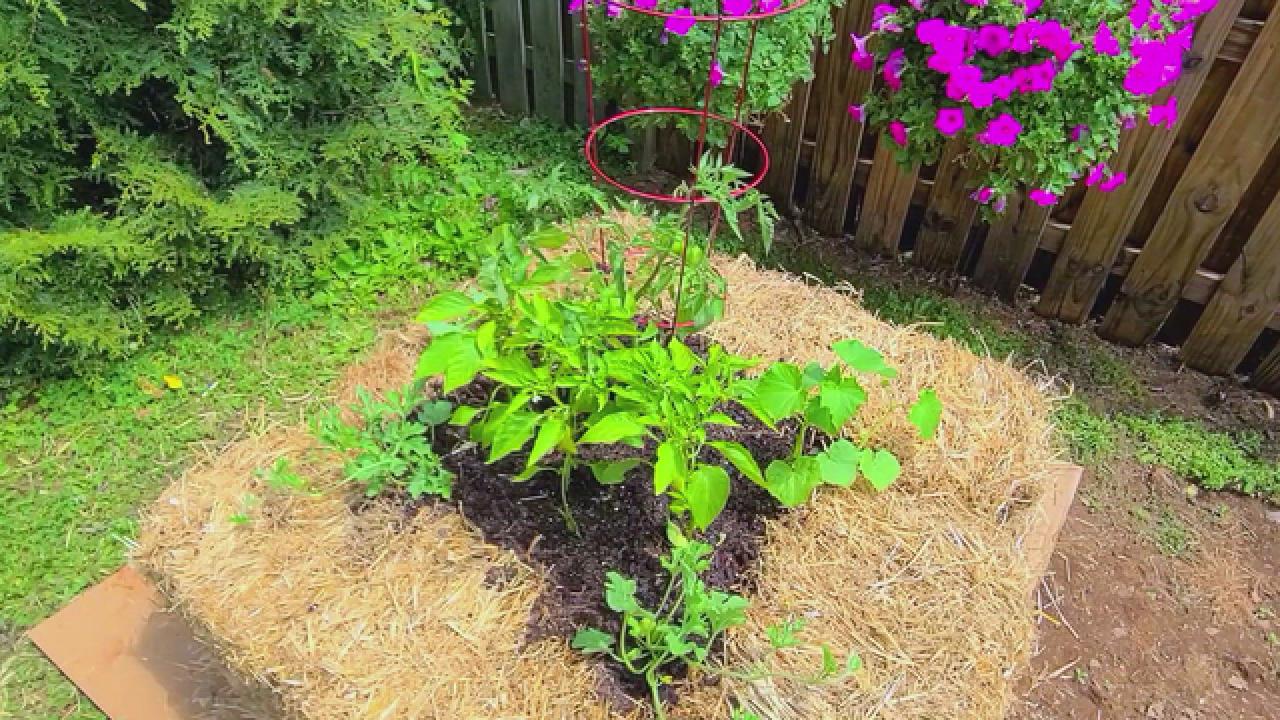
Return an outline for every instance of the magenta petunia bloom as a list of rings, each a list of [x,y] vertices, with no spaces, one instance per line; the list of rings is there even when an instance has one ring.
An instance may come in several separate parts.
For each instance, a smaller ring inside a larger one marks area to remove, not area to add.
[[[1109,25],[1104,22],[1100,22],[1093,39],[1095,50],[1100,54],[1110,56],[1115,56],[1121,53],[1121,47]]]
[[[918,23],[916,27],[916,35],[918,40],[922,43],[928,45],[932,45],[939,41],[950,26],[946,21],[940,18],[932,18]]]
[[[760,0],[759,7],[760,12],[765,13],[772,12],[778,9],[782,5],[782,0]]]
[[[991,57],[995,57],[1009,50],[1012,42],[1011,32],[1005,26],[996,24],[987,24],[978,29],[974,43],[977,50],[984,52]]]
[[[1018,24],[1013,30],[1011,40],[1011,49],[1016,52],[1021,53],[1029,53],[1035,48],[1038,34],[1041,23],[1037,20],[1028,20]]]
[[[898,120],[893,120],[888,123],[888,131],[893,141],[901,147],[906,147],[908,140],[908,132],[905,124]]]
[[[971,194],[970,198],[981,204],[986,204],[990,202],[994,195],[994,189],[990,187],[980,187]]]
[[[1024,0],[1023,4],[1025,9],[1025,14],[1029,16],[1035,14],[1039,9],[1043,3],[1043,0]]]
[[[1175,22],[1180,23],[1189,22],[1212,11],[1217,4],[1217,0],[1182,0],[1179,9],[1174,12],[1170,15],[1170,19]]]
[[[1005,101],[1009,100],[1012,95],[1018,88],[1018,82],[1010,75],[1001,75],[989,83],[993,96],[998,99]]]
[[[1104,181],[1098,185],[1099,191],[1106,193],[1111,192],[1123,185],[1127,180],[1127,173],[1121,172],[1112,175]]]
[[[753,0],[723,0],[723,14],[730,16],[740,16],[748,14],[752,10]]]
[[[902,28],[893,16],[897,9],[892,5],[882,3],[874,6],[871,27],[872,32],[893,33],[901,32]]]
[[[1151,0],[1136,0],[1128,13],[1128,18],[1135,29],[1141,29],[1146,26],[1151,22],[1153,14],[1153,8]]]
[[[1063,25],[1058,20],[1052,20],[1041,23],[1035,31],[1035,40],[1038,45],[1050,51],[1060,63],[1065,63],[1081,46],[1073,42],[1073,38],[1070,29]]]
[[[1041,206],[1050,206],[1055,204],[1058,199],[1058,195],[1048,190],[1037,188],[1028,191],[1027,196],[1031,201]]]
[[[1091,168],[1085,178],[1085,185],[1091,187],[1100,183],[1105,177],[1107,173],[1107,167],[1105,163],[1099,163]]]
[[[912,6],[915,10],[919,11],[923,11],[925,4],[924,0],[907,0],[908,4]]]
[[[693,28],[696,23],[692,11],[688,8],[679,8],[673,11],[672,16],[668,17],[664,26],[664,31],[673,34],[684,37]]]
[[[965,128],[965,114],[963,110],[959,108],[943,108],[938,111],[934,124],[939,133],[946,137],[951,137]]]
[[[882,75],[887,86],[894,92],[900,90],[902,85],[901,76],[905,67],[905,50],[899,47],[888,54],[882,69]]]
[[[634,0],[635,6],[642,9],[647,9],[652,10],[657,8],[657,0]],[[614,7],[611,2],[610,7],[611,12],[614,8]]]
[[[1079,141],[1089,130],[1088,126],[1083,124],[1076,124],[1069,132],[1069,138],[1074,142]]]
[[[1152,105],[1149,110],[1148,121],[1152,126],[1156,127],[1163,125],[1167,128],[1171,129],[1176,125],[1178,118],[1177,100],[1176,96],[1170,96],[1164,103],[1157,105]]]
[[[987,145],[1003,147],[1009,147],[1015,145],[1022,130],[1022,125],[1018,120],[1008,113],[1004,113],[988,122],[986,129],[976,136],[978,141]]]
[[[874,69],[875,65],[875,57],[867,48],[869,36],[861,37],[855,34],[851,34],[850,37],[854,47],[851,56],[851,60],[853,64],[857,69],[865,71],[870,71]]]
[[[1151,95],[1176,81],[1182,74],[1182,52],[1180,48],[1166,41],[1135,41],[1130,49],[1136,61],[1129,69],[1123,82],[1124,89],[1132,93]]]
[[[974,65],[965,64],[955,67],[949,75],[945,88],[946,97],[955,101],[962,101],[966,99],[976,86],[980,85],[983,81],[981,69]]]
[[[975,7],[986,7],[988,0],[963,0],[968,4]]]
[[[852,104],[847,108],[850,115],[856,122],[863,123],[866,117],[864,104],[852,105]]]
[[[723,69],[718,61],[714,61],[710,69],[709,80],[713,87],[718,87],[723,83],[724,77]]]

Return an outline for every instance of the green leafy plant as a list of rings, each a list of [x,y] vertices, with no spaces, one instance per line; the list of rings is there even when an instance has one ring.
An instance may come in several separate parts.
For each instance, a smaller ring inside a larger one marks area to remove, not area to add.
[[[423,402],[422,385],[415,383],[402,390],[388,392],[383,400],[379,400],[362,387],[357,390],[357,403],[353,409],[358,416],[358,423],[343,421],[341,408],[334,408],[316,422],[315,433],[325,446],[349,456],[343,471],[349,481],[363,485],[367,496],[378,496],[389,486],[401,487],[414,499],[427,495],[451,498],[453,476],[432,448],[432,429],[447,422],[453,411],[453,404],[442,400]]]
[[[797,424],[795,444],[790,458],[772,461],[765,471],[762,485],[785,507],[795,507],[805,502],[820,484],[849,487],[860,473],[875,490],[884,490],[898,478],[902,469],[898,460],[889,450],[864,447],[872,434],[870,428],[862,428],[859,445],[841,435],[867,399],[866,391],[856,377],[837,364],[827,369],[813,362],[802,368],[791,363],[777,362],[743,389],[742,403],[765,423],[775,426],[783,420],[794,419]],[[836,343],[831,349],[851,370],[888,380],[897,377],[897,371],[886,363],[883,354],[853,339]],[[923,390],[908,412],[908,418],[917,428],[922,438],[933,438],[940,420],[942,406],[933,390]],[[825,449],[815,454],[805,454],[806,442],[816,430],[828,439]]]
[[[608,608],[621,615],[621,624],[616,636],[595,628],[583,628],[576,633],[571,643],[574,648],[588,654],[604,654],[623,666],[629,673],[643,678],[649,690],[655,715],[659,720],[666,717],[661,697],[661,687],[670,682],[670,665],[681,664],[689,668],[710,669],[723,675],[754,679],[772,675],[767,668],[757,668],[745,673],[737,673],[711,665],[711,655],[715,642],[728,629],[745,624],[748,601],[741,596],[708,588],[701,575],[709,566],[712,546],[685,537],[673,524],[667,529],[672,550],[660,560],[668,576],[668,583],[656,608],[646,608],[636,596],[637,582],[616,572],[608,572],[604,595]],[[807,681],[819,682],[859,668],[862,660],[854,653],[842,665],[825,645],[822,650],[823,665],[821,671]],[[803,629],[803,621],[791,620],[767,630],[771,643],[777,649],[795,647],[800,644],[796,634]]]
[[[715,23],[697,22],[684,35],[665,31],[663,20],[632,12],[607,12],[603,4],[588,2],[591,10],[592,36],[596,43],[594,75],[602,93],[626,107],[665,106],[701,107],[711,68]],[[816,48],[823,47],[833,38],[832,9],[843,5],[842,0],[812,0],[803,7],[760,24],[754,42],[752,71],[745,92],[745,112],[752,116],[777,110],[786,103],[795,84],[813,78],[812,58]],[[752,34],[749,23],[724,23],[715,60],[723,70],[721,81],[712,91],[711,110],[726,117],[733,117],[735,102],[742,86],[744,64]],[[715,14],[722,11],[721,0],[659,0],[654,7],[668,12],[683,8],[698,14]],[[698,118],[681,118],[677,125],[691,138],[697,134]],[[723,143],[726,137],[725,127],[712,123],[707,132],[712,142]],[[639,118],[641,126],[647,121],[664,123],[668,120]]]
[[[712,346],[703,360],[677,339],[665,345],[656,342],[616,351],[604,357],[616,407],[658,433],[653,481],[655,493],[668,495],[670,511],[679,518],[688,515],[695,529],[705,530],[722,511],[730,495],[731,481],[723,466],[706,461],[703,449],[709,447],[753,481],[762,482],[761,470],[748,449],[736,442],[708,441],[707,430],[712,425],[737,425],[734,420],[719,410],[733,401],[740,374],[756,362],[730,354],[718,346]]]
[[[754,189],[745,189],[751,177],[750,173],[724,160],[722,153],[708,152],[699,160],[696,170],[696,180],[691,193],[711,201],[719,210],[717,217],[723,220],[739,243],[746,242],[740,223],[740,216],[753,211],[759,233],[760,251],[766,255],[771,251],[775,226],[779,218],[776,208],[764,195]],[[677,194],[690,194],[687,186],[680,189]]]

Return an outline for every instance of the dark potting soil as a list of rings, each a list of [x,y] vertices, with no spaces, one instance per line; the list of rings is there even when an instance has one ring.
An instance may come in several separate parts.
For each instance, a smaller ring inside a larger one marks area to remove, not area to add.
[[[648,607],[655,607],[668,580],[658,558],[668,550],[666,499],[654,494],[651,467],[643,465],[630,472],[621,485],[601,487],[586,468],[572,476],[567,501],[578,531],[571,530],[563,514],[558,473],[543,472],[526,482],[515,482],[512,477],[522,470],[527,456],[519,452],[489,466],[483,449],[467,441],[466,429],[449,426],[436,429],[435,445],[447,468],[456,474],[452,501],[489,542],[511,550],[525,561],[546,570],[550,583],[533,608],[527,632],[528,642],[556,636],[570,639],[580,628],[593,627],[615,634],[621,619],[606,606],[603,595],[606,573],[613,570],[637,581],[639,600]],[[716,547],[704,579],[716,589],[750,593],[766,520],[783,511],[773,498],[708,449],[707,461],[722,463],[731,474],[732,491],[726,508],[701,538]],[[711,428],[712,439],[738,441],[748,448],[764,468],[771,460],[787,456],[795,439],[792,428],[769,429],[743,408],[732,406],[723,409],[741,426]],[[647,691],[642,681],[609,662],[600,676],[599,694],[620,710],[647,701]],[[653,445],[642,450],[619,445],[582,448],[591,460],[633,456],[652,457]],[[487,402],[492,388],[482,379],[453,393],[447,398],[459,404],[479,405]],[[547,464],[554,464],[557,458],[548,455]]]

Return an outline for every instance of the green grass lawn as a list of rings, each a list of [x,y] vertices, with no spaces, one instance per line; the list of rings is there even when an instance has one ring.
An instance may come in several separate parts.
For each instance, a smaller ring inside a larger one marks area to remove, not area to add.
[[[213,312],[185,330],[170,333],[151,348],[95,380],[67,380],[49,384],[33,398],[35,403],[0,411],[0,547],[0,686],[0,716],[35,720],[102,717],[21,635],[26,629],[120,566],[136,528],[138,511],[157,496],[169,480],[195,460],[243,434],[257,432],[265,425],[293,422],[326,401],[332,378],[375,340],[377,320],[368,313],[320,314],[299,301],[283,300]],[[165,375],[180,378],[182,389],[166,388]]]

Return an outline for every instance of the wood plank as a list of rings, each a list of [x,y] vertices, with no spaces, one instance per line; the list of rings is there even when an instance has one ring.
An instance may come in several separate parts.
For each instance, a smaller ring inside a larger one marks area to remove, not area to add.
[[[819,61],[814,82],[817,103],[818,125],[816,136],[816,151],[810,172],[809,190],[806,202],[808,223],[820,232],[829,236],[843,235],[864,127],[848,113],[848,105],[860,103],[871,87],[873,73],[855,70],[848,61],[853,49],[850,33],[865,35],[870,29],[873,0],[850,0],[837,13],[835,19],[836,34],[825,56]]]
[[[795,87],[784,112],[771,114],[766,120],[762,138],[771,154],[771,167],[761,186],[762,191],[771,197],[784,214],[793,216],[796,212],[795,203],[795,187],[800,161],[811,88],[811,83],[806,82]]]
[[[1245,18],[1237,18],[1230,31],[1222,48],[1218,53],[1217,58],[1228,62],[1241,63],[1245,60],[1254,44],[1263,24],[1262,22]]]
[[[904,168],[897,162],[891,141],[886,138],[881,138],[870,166],[854,238],[855,246],[862,250],[897,258],[907,214],[917,187],[918,167]]]
[[[1187,281],[1193,276],[1231,216],[1272,147],[1280,138],[1280,82],[1274,80],[1280,73],[1280,21],[1267,24],[1188,166],[1122,289],[1120,296],[1107,314],[1101,329],[1102,336],[1122,344],[1138,345],[1150,342],[1174,307]]]
[[[1280,396],[1280,346],[1277,346],[1264,360],[1257,370],[1253,374],[1250,381],[1252,385],[1273,395]]]
[[[1086,320],[1125,241],[1136,221],[1176,138],[1175,132],[1140,122],[1139,128],[1127,134],[1111,166],[1128,172],[1129,182],[1109,194],[1093,189],[1088,193],[1068,236],[1063,251],[1058,256],[1036,309],[1040,314],[1079,324]],[[1194,61],[1216,54],[1244,0],[1223,0],[1200,24],[1187,64],[1190,66],[1171,90],[1183,108],[1189,108],[1203,86],[1211,63]]]
[[[475,45],[474,51],[469,70],[469,74],[473,81],[472,98],[482,102],[492,101],[495,97],[491,72],[490,58],[492,50],[492,44],[485,11],[482,6],[476,12],[476,22],[473,28]]]
[[[1040,242],[1053,207],[1041,206],[1030,201],[1023,192],[1010,199],[1003,214],[999,216],[989,230],[973,276],[976,285],[1010,302],[1014,301]]]
[[[977,203],[971,199],[969,190],[970,172],[960,161],[965,145],[958,140],[947,143],[939,162],[938,169],[913,258],[915,264],[930,270],[942,272],[955,272],[962,254],[977,211]]]
[[[1280,305],[1280,243],[1275,242],[1280,233],[1280,195],[1276,195],[1239,256],[1225,276],[1183,347],[1182,354],[1186,363],[1195,369],[1214,374],[1230,373],[1240,364]]]
[[[533,89],[533,109],[537,115],[558,123],[566,122],[565,113],[565,88],[562,28],[564,15],[564,8],[559,0],[542,0],[529,3],[529,11]]]
[[[585,128],[589,124],[587,99],[588,97],[586,69],[583,60],[584,55],[582,43],[581,14],[575,14],[571,21],[572,36],[569,43],[571,50],[568,70],[573,81],[573,93],[574,123]]]
[[[497,92],[503,110],[512,115],[525,115],[529,112],[524,33],[521,6],[521,0],[489,0],[494,24],[493,31],[498,74],[496,78]]]

